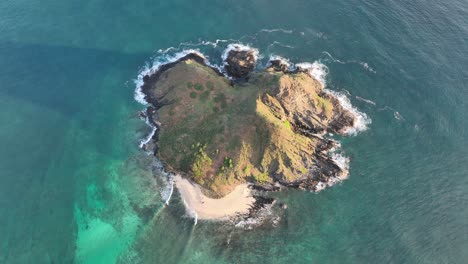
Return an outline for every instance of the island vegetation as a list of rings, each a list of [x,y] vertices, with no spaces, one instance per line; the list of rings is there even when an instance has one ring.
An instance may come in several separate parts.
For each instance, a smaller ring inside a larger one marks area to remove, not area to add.
[[[338,99],[323,89],[323,85],[306,70],[299,67],[291,70],[281,61],[271,61],[269,68],[255,72],[256,57],[253,51],[232,49],[227,55],[224,72],[207,65],[201,55],[192,53],[174,62],[162,66],[156,73],[145,76],[142,90],[151,106],[146,111],[147,118],[158,128],[151,141],[144,146],[145,150],[152,151],[165,165],[167,170],[179,174],[201,186],[204,194],[216,198],[222,197],[234,190],[239,184],[250,183],[257,188],[271,190],[283,186],[314,190],[321,184],[335,178],[345,177],[348,172],[334,161],[330,153],[337,146],[336,141],[322,137],[327,133],[343,134],[347,127],[353,126],[354,116],[342,107]]]

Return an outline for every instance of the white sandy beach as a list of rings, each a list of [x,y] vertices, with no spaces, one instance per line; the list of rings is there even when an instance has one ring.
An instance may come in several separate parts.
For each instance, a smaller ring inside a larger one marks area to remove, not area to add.
[[[187,210],[191,215],[196,214],[197,219],[221,219],[236,215],[238,213],[247,213],[250,207],[253,203],[254,199],[251,195],[251,191],[246,184],[239,185],[230,193],[224,197],[219,199],[215,199],[207,197],[202,193],[200,187],[194,184],[178,175],[174,177],[176,186],[179,191],[184,202]]]

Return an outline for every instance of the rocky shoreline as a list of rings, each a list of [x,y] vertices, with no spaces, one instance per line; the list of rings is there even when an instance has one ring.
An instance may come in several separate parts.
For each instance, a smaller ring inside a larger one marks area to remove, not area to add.
[[[306,175],[292,181],[285,180],[281,175],[270,174],[273,181],[264,183],[256,182],[248,183],[254,193],[255,201],[248,214],[238,215],[232,218],[238,220],[247,219],[258,216],[259,211],[266,208],[270,208],[275,205],[275,200],[268,197],[268,193],[278,191],[284,188],[290,188],[314,191],[319,191],[326,186],[330,186],[346,178],[348,174],[347,168],[339,165],[333,158],[332,153],[339,145],[337,141],[324,137],[329,133],[345,135],[346,129],[354,125],[355,119],[352,113],[344,109],[340,104],[339,100],[332,95],[322,91],[319,96],[329,99],[333,105],[333,120],[328,123],[320,123],[325,119],[311,120],[301,115],[295,116],[290,124],[293,130],[297,133],[319,141],[315,150],[310,159],[314,160],[314,164]],[[155,130],[150,140],[142,146],[144,150],[158,156],[159,149],[158,144],[161,127],[158,111],[161,107],[174,103],[163,96],[155,97],[152,90],[156,88],[156,83],[160,80],[168,77],[163,74],[180,63],[187,61],[193,61],[211,69],[215,75],[226,77],[230,79],[231,87],[235,83],[248,82],[256,66],[256,56],[253,50],[241,50],[231,49],[227,55],[224,65],[225,74],[215,67],[210,66],[201,54],[191,53],[175,61],[162,65],[155,73],[143,76],[143,84],[140,89],[149,105],[141,115]],[[271,60],[268,67],[264,71],[279,72],[286,75],[292,75],[300,73],[305,73],[313,78],[308,70],[297,65],[294,69],[280,60]],[[283,105],[281,111],[287,113],[289,107]],[[171,172],[184,174],[179,171]],[[284,208],[285,204],[278,207]]]

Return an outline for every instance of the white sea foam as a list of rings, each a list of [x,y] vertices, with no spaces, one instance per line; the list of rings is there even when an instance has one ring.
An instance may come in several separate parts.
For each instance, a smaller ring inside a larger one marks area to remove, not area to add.
[[[262,222],[261,219],[258,219],[256,218],[251,217],[244,220],[242,220],[235,224],[235,227],[239,228],[243,228],[252,229],[253,226],[257,226],[258,225]]]
[[[194,210],[190,208],[185,200],[185,199],[182,198],[183,203],[185,208],[186,208],[186,212],[188,216],[194,219],[194,225],[197,225],[198,221],[198,216],[195,210]]]
[[[155,158],[153,161],[153,171],[157,171],[158,175],[157,179],[158,179],[157,183],[161,185],[160,194],[162,201],[167,205],[169,205],[169,203],[172,197],[174,189],[174,175],[165,171],[164,166],[161,160]]]
[[[259,55],[259,50],[257,49],[244,44],[238,43],[232,43],[234,44],[229,44],[225,50],[223,51],[222,56],[221,56],[224,63],[228,57],[230,51],[253,51],[253,54],[255,58],[255,60],[257,60]]]
[[[313,190],[315,192],[319,192],[323,190],[327,187],[327,184],[324,182],[318,182],[315,186]]]
[[[213,48],[217,48],[220,43],[233,42],[239,41],[240,40],[232,39],[217,39],[214,41],[201,40],[198,42],[184,42],[180,43],[177,47],[171,47],[164,49],[160,49],[157,51],[158,53],[165,54],[170,52],[174,52],[179,50],[183,50],[187,47],[191,47],[191,49],[202,46],[212,46]]]
[[[269,33],[276,32],[280,32],[288,34],[290,34],[294,32],[291,30],[284,29],[280,28],[276,28],[274,29],[261,29],[260,32],[265,32]]]
[[[293,70],[293,68],[294,64],[290,62],[290,60],[286,58],[276,55],[272,54],[274,55],[271,55],[268,62],[266,67],[272,66],[271,65],[271,61],[280,60],[282,64],[287,65],[287,66],[289,70]]]
[[[393,114],[394,118],[398,120],[402,120],[404,121],[405,119],[400,113],[393,108],[389,106],[384,106],[386,107],[376,109],[379,111],[385,111],[387,110],[393,112]]]
[[[150,128],[151,126],[152,131],[146,137],[140,141],[139,147],[142,148],[151,140],[155,133],[157,129],[157,127],[152,124],[149,120],[149,117],[146,117],[145,122]]]
[[[151,140],[155,133],[157,129],[156,127],[152,126],[151,125],[152,130],[148,135],[148,136],[140,141],[139,147],[142,148]]]
[[[403,116],[397,111],[395,111],[394,114],[395,119],[400,120],[404,120]]]
[[[322,84],[323,87],[326,87],[326,78],[328,74],[328,67],[322,63],[318,61],[316,61],[312,63],[305,62],[296,64],[296,67],[300,67],[300,68],[308,70],[312,77],[313,77]]]
[[[214,48],[215,48],[220,44],[218,43],[231,42],[229,41],[233,42],[238,40],[232,39],[217,39],[213,42],[214,41],[200,40],[200,41],[195,43],[191,42],[183,42],[179,45],[179,49],[184,46],[190,46],[194,47],[201,46],[211,46]]]
[[[349,165],[350,161],[349,158],[340,153],[336,152],[332,153],[331,156],[332,159],[335,163],[341,169],[345,171],[349,170]]]
[[[233,39],[217,39],[213,42],[207,41],[202,41],[201,45],[210,45],[215,48],[218,47],[219,43],[223,43],[231,41],[236,41]]]
[[[267,219],[271,219],[274,216],[272,208],[275,202],[271,203],[273,204],[264,205],[264,207],[257,211],[254,216],[251,216],[246,219],[241,220],[235,224],[235,227],[239,228],[248,229],[252,229],[264,223]]]
[[[349,173],[349,165],[350,161],[348,157],[345,156],[341,153],[337,151],[340,149],[340,146],[335,147],[337,148],[332,149],[329,153],[330,157],[337,166],[342,170],[342,174],[327,178],[327,181],[323,182],[319,182],[314,188],[313,191],[315,192],[319,192],[338,183],[339,183],[348,177]]]
[[[321,52],[326,55],[334,62],[340,63],[341,64],[345,64],[345,62],[338,59],[337,59],[330,54],[329,52],[325,51]]]
[[[365,69],[375,74],[376,72],[372,67],[371,68],[367,62],[359,62],[359,66],[360,65]]]
[[[180,48],[170,47],[165,49],[160,49],[156,52],[161,53],[168,53],[168,52],[177,50]]]
[[[343,108],[353,114],[355,118],[354,126],[352,127],[346,128],[345,133],[346,134],[351,135],[355,135],[360,132],[364,131],[368,129],[368,125],[371,124],[372,121],[365,113],[361,112],[352,105],[351,102],[348,97],[344,94],[340,92],[333,91],[328,89],[324,89],[324,91],[332,95],[337,98]]]
[[[336,58],[326,51],[322,52],[322,54],[323,54],[330,58],[332,62],[338,63],[341,64],[349,64],[351,63],[360,65],[361,67],[370,72],[375,74],[376,72],[367,62],[363,62],[358,60],[349,60],[343,61]]]
[[[274,41],[273,43],[269,44],[269,47],[271,47],[275,45],[291,49],[294,49],[295,47],[291,45],[285,44],[278,41]]]
[[[345,130],[345,133],[349,135],[355,135],[360,132],[367,130],[368,126],[371,122],[371,120],[366,114],[361,112],[352,105],[350,100],[345,94],[338,92],[326,89],[323,90],[337,98],[343,108],[347,110],[353,114],[355,118],[355,122],[353,127],[350,127]],[[326,87],[326,80],[328,73],[328,67],[319,61],[316,61],[312,63],[307,62],[295,64],[295,66],[304,69],[308,70],[311,76],[321,83],[323,87]]]
[[[154,74],[162,65],[176,61],[181,58],[189,54],[196,54],[204,59],[208,62],[203,54],[198,51],[199,50],[189,49],[190,50],[185,50],[174,54],[174,55],[165,54],[158,56],[153,60],[152,65],[146,64],[140,71],[135,82],[136,86],[135,90],[134,95],[135,100],[144,105],[148,105],[148,103],[145,99],[145,96],[141,89],[143,84],[144,84],[143,80],[144,76]]]
[[[170,178],[171,185],[169,193],[165,201],[165,204],[168,205],[169,205],[169,202],[172,196],[174,189],[174,181],[172,177],[171,176],[171,180]]]
[[[356,99],[372,105],[376,106],[376,103],[371,100],[367,99],[357,96],[355,96]]]

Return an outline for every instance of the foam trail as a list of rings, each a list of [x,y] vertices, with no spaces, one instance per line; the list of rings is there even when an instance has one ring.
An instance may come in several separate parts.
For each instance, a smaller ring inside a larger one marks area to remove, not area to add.
[[[145,99],[145,95],[142,90],[141,87],[143,84],[143,76],[147,74],[144,74],[150,71],[150,68],[148,64],[141,69],[136,80],[134,81],[136,85],[136,87],[134,93],[134,99],[138,102],[143,105],[148,105],[148,103]],[[140,75],[142,75],[141,77],[140,79]]]
[[[333,57],[329,52],[323,51],[322,53],[326,55],[334,62],[341,63],[339,64],[344,64],[346,63],[342,61]]]
[[[196,43],[190,42],[183,42],[179,45],[179,49],[183,46],[211,46],[214,48],[216,48],[220,42],[227,42],[231,41],[233,42],[237,40],[231,39],[216,39],[213,43],[212,41],[200,40],[200,41]]]
[[[165,202],[166,205],[169,205],[169,202],[172,196],[174,188],[174,182],[171,178],[171,187],[169,195]]]
[[[387,106],[385,106],[385,107],[377,109],[379,111],[383,111],[387,110],[392,111],[395,119],[400,120],[405,120],[403,116],[397,111],[391,107]]]
[[[182,198],[183,203],[186,209],[187,214],[191,217],[194,218],[194,226],[197,225],[198,221],[198,216],[195,210],[190,209],[186,201]]]
[[[376,103],[370,100],[357,96],[355,96],[356,99],[372,105],[376,106]]]
[[[288,34],[292,34],[293,32],[293,30],[289,30],[280,28],[277,28],[273,29],[261,29],[260,32],[272,33],[273,32],[280,32]]]
[[[360,65],[361,67],[370,72],[375,74],[377,72],[366,62],[364,62],[356,60],[350,60],[344,61],[337,59],[330,54],[329,52],[325,51],[323,51],[322,54],[323,54],[330,58],[332,62],[335,62],[341,64],[349,64],[351,63]]]
[[[276,41],[275,41],[271,44],[269,44],[269,47],[271,47],[275,45],[276,45],[287,48],[292,49],[296,48],[295,47],[290,45],[284,44],[280,42]]]
[[[370,71],[370,72],[375,74],[376,72],[373,68],[369,66],[370,65],[366,62],[359,62],[359,66],[360,65],[365,69],[369,71]]]
[[[174,51],[179,49],[180,48],[170,47],[169,48],[162,50],[164,49],[160,49],[159,48],[158,53],[167,53],[173,50],[174,50]]]
[[[213,42],[211,41],[201,40],[197,43],[189,42],[184,42],[180,43],[177,47],[170,47],[166,49],[160,49],[157,51],[158,53],[165,54],[171,51],[175,51],[182,50],[184,46],[185,47],[190,47],[207,46],[211,46],[214,48],[218,47],[219,43],[231,42],[235,42],[240,40],[232,39],[217,39]]]
[[[142,148],[151,140],[155,133],[157,129],[157,127],[150,123],[152,122],[149,121],[149,117],[146,117],[145,123],[152,128],[152,130],[145,139],[141,140],[139,146],[141,148]]]

